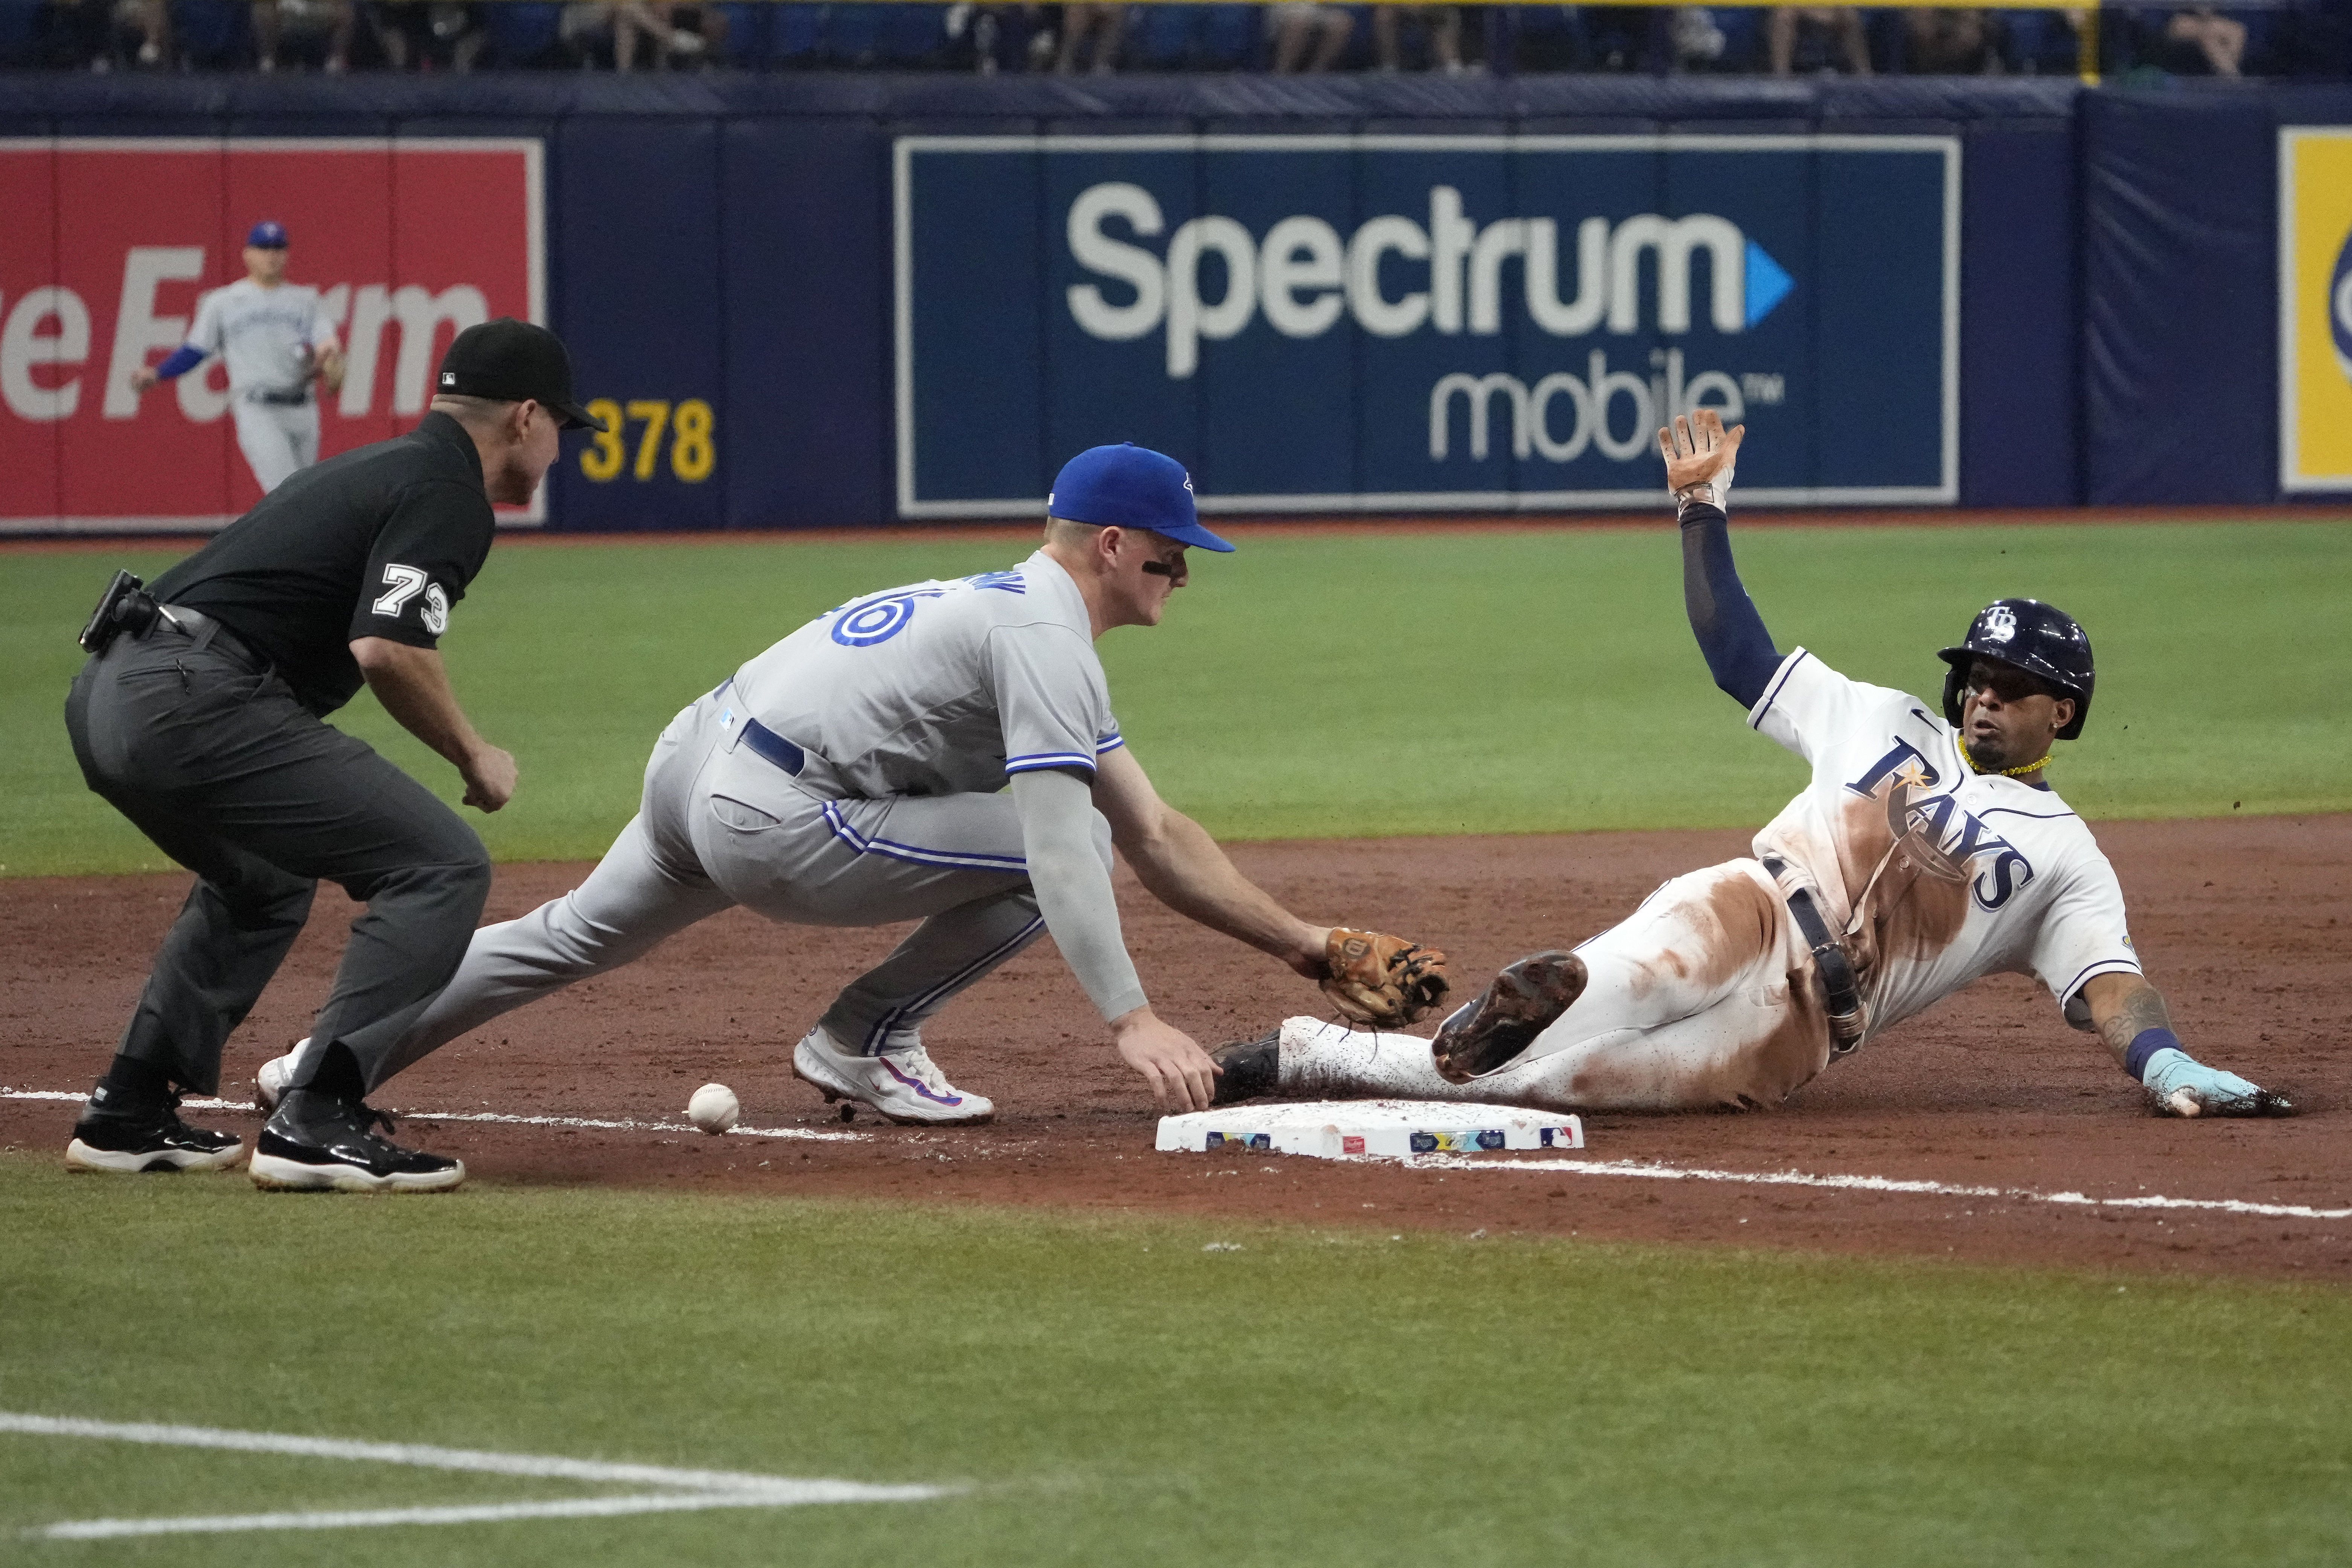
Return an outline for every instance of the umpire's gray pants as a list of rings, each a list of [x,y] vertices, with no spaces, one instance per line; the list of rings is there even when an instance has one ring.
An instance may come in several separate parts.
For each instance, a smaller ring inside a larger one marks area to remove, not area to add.
[[[819,1020],[837,1045],[869,1056],[917,1047],[924,1020],[1041,935],[1045,926],[1029,883],[1019,823],[1009,794],[828,800],[738,742],[715,694],[685,709],[659,739],[646,770],[641,808],[580,888],[518,919],[477,931],[456,976],[400,1044],[392,1071],[507,1011],[635,959],[686,926],[737,903],[782,923],[858,927],[920,918],[922,923],[883,962],[844,990]],[[1108,867],[1112,853],[1108,822],[1096,814],[1096,843]]]
[[[348,1046],[371,1089],[387,1074],[387,1056],[456,968],[490,888],[489,861],[477,835],[428,790],[362,742],[325,724],[299,705],[284,679],[209,636],[191,637],[162,620],[142,637],[123,636],[85,665],[68,694],[65,721],[87,784],[198,879],[161,950],[118,1050],[205,1094],[216,1091],[223,1043],[249,1011],[304,925],[318,879],[333,879],[369,908],[354,924],[331,993],[315,1018],[305,1076],[331,1042]]]

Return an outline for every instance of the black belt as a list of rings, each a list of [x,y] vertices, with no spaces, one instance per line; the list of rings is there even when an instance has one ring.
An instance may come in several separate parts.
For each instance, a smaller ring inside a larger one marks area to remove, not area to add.
[[[242,395],[249,402],[274,406],[300,406],[308,405],[312,397],[308,386],[291,391],[276,391],[265,389],[247,389]]]
[[[1814,959],[1833,1050],[1838,1056],[1849,1053],[1860,1043],[1867,1026],[1866,1014],[1853,958],[1825,920],[1811,889],[1801,887],[1790,889],[1783,885],[1781,893]],[[1777,856],[1766,856],[1761,863],[1777,880],[1786,868],[1786,862]]]
[[[799,745],[766,727],[755,719],[747,717],[743,722],[741,743],[792,775],[798,776],[806,765],[806,753]]]
[[[176,605],[158,605],[158,620],[194,640],[197,648],[215,647],[247,663],[257,671],[267,670],[268,665],[215,618],[198,611]]]

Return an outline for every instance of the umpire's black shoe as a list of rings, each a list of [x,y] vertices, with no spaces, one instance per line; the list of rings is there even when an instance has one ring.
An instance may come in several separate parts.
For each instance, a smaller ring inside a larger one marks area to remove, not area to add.
[[[1582,961],[1570,953],[1554,951],[1531,955],[1504,968],[1477,1000],[1448,1017],[1432,1044],[1433,1068],[1450,1083],[1465,1083],[1507,1067],[1577,1000],[1587,984],[1588,973]]]
[[[231,1170],[245,1161],[246,1146],[238,1136],[188,1126],[179,1118],[177,1094],[146,1105],[100,1106],[110,1091],[102,1084],[77,1123],[65,1157],[70,1171],[130,1173]]]
[[[1221,1106],[1274,1093],[1278,1087],[1280,1031],[1279,1026],[1261,1037],[1222,1044],[1209,1054],[1222,1071],[1215,1080],[1212,1104]]]
[[[436,1192],[454,1189],[465,1180],[462,1162],[401,1147],[373,1131],[379,1122],[387,1133],[394,1129],[391,1117],[359,1101],[346,1101],[313,1089],[289,1089],[257,1138],[250,1173],[257,1187],[276,1191]]]

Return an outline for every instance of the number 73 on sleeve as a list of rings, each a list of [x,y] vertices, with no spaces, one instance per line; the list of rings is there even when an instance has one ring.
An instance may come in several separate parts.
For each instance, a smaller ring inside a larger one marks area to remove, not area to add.
[[[714,414],[708,402],[695,397],[673,405],[667,400],[630,399],[625,405],[613,398],[593,399],[586,406],[606,427],[594,434],[581,453],[580,467],[585,478],[600,483],[617,479],[626,466],[635,480],[653,480],[666,434],[669,435],[668,467],[677,480],[696,484],[709,478],[715,465]],[[629,424],[642,425],[632,463],[625,426]]]

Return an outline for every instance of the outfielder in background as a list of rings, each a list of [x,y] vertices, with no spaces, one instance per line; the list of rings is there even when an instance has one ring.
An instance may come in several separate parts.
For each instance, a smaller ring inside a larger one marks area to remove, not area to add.
[[[195,369],[215,353],[224,359],[239,447],[265,494],[318,459],[321,421],[311,386],[315,381],[331,396],[341,388],[345,367],[339,342],[317,289],[286,281],[289,248],[285,229],[273,220],[254,225],[243,251],[247,278],[206,293],[200,300],[188,339],[156,367],[141,366],[132,375],[132,387],[141,392]]]
[[[2119,883],[2086,826],[2045,780],[2053,742],[2081,734],[2095,688],[2090,644],[2080,625],[2051,605],[2004,598],[1978,615],[1963,644],[1948,648],[1940,717],[1914,697],[1840,676],[1801,647],[1781,657],[1734,571],[1725,507],[1741,436],[1706,409],[1659,435],[1682,525],[1686,612],[1717,684],[1748,709],[1748,722],[1811,764],[1811,783],[1754,839],[1754,855],[1671,879],[1622,923],[1570,952],[1540,952],[1508,966],[1430,1041],[1292,1020],[1261,1038],[1221,1047],[1220,1100],[1395,1095],[1576,1110],[1773,1106],[1839,1057],[1987,973],[2036,974],[2075,1027],[2095,1031],[2159,1112],[2184,1116],[2286,1113],[2287,1100],[2188,1055],[2131,944]]]
[[[1156,1016],[1124,944],[1110,877],[1115,846],[1150,892],[1181,914],[1269,953],[1323,986],[1344,1014],[1367,1021],[1407,1022],[1433,1011],[1445,994],[1442,955],[1378,933],[1311,926],[1244,879],[1201,826],[1162,801],[1120,736],[1094,641],[1113,627],[1158,625],[1172,593],[1187,582],[1186,548],[1233,549],[1197,521],[1189,477],[1173,458],[1128,444],[1082,452],[1055,479],[1043,547],[1013,569],[891,588],[827,612],[751,660],[677,715],[654,747],[638,813],[581,887],[520,918],[477,931],[456,976],[392,1051],[392,1071],[515,1007],[642,956],[667,936],[737,903],[782,923],[859,927],[919,918],[922,923],[882,963],[845,988],[793,1048],[792,1070],[827,1098],[863,1103],[904,1124],[985,1122],[992,1102],[954,1087],[927,1054],[921,1026],[950,1001],[1047,931],[1107,1024],[1116,1051],[1175,1110],[1208,1109],[1215,1067],[1195,1041]],[[257,1087],[266,1102],[288,1068],[284,1058],[265,1066]]]

